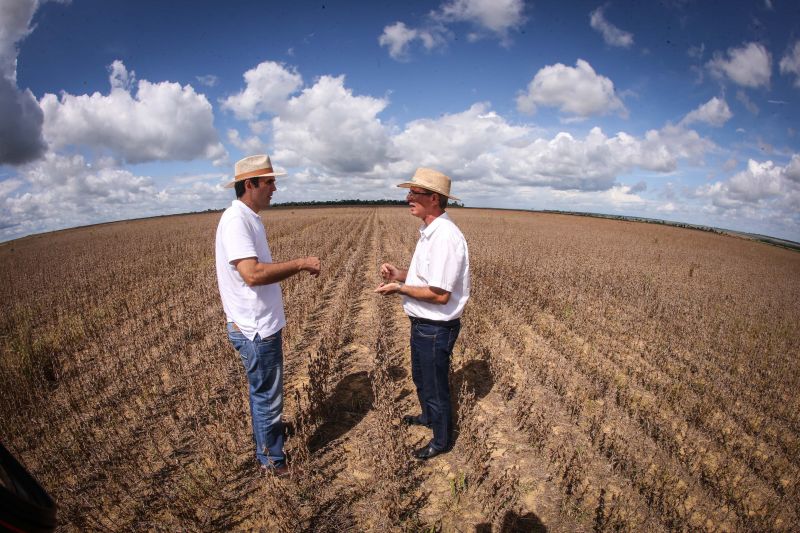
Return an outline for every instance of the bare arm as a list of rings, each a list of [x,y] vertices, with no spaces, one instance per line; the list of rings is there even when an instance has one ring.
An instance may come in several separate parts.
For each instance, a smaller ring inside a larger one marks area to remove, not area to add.
[[[233,263],[239,273],[244,281],[249,286],[253,286],[266,285],[279,282],[305,270],[315,277],[319,275],[320,269],[320,261],[318,257],[311,256],[278,263],[266,263],[258,262],[257,258],[247,258],[236,261]]]
[[[388,283],[382,285],[375,289],[375,292],[383,295],[400,294],[423,301],[436,304],[444,305],[448,303],[451,293],[441,288],[429,286],[411,286],[398,283]]]

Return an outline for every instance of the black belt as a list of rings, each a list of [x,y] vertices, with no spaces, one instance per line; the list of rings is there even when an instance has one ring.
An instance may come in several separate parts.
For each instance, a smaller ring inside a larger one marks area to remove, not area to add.
[[[453,327],[460,324],[460,318],[455,319],[447,321],[440,321],[422,318],[417,317],[409,316],[410,321],[414,324],[425,324],[438,326],[445,327]]]

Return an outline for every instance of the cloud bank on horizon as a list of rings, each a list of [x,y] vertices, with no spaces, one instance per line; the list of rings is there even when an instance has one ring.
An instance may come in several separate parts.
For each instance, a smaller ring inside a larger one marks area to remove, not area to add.
[[[263,151],[291,174],[280,182],[276,201],[401,198],[394,186],[420,166],[436,167],[454,178],[454,191],[470,206],[586,211],[661,218],[764,234],[800,241],[800,158],[796,126],[800,121],[800,44],[795,6],[756,1],[732,13],[715,13],[711,7],[679,3],[644,8],[631,2],[525,3],[521,0],[444,0],[438,5],[371,6],[346,2],[332,3],[314,15],[288,6],[270,15],[287,23],[259,37],[255,2],[230,17],[243,38],[233,40],[223,18],[213,16],[215,3],[195,10],[187,30],[176,29],[163,9],[188,9],[183,3],[91,6],[109,12],[88,17],[81,2],[10,0],[0,6],[0,240],[96,222],[225,207],[232,195],[223,187],[237,158]],[[707,35],[707,21],[714,15],[720,34]]]

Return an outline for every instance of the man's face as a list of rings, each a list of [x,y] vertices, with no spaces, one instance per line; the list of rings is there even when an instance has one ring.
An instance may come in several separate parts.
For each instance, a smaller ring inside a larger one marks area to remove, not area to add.
[[[259,178],[259,187],[251,189],[252,195],[255,205],[260,209],[266,209],[271,203],[272,194],[277,190],[275,182],[275,177],[270,176],[268,177],[263,177]]]
[[[407,201],[410,206],[410,210],[412,215],[422,219],[431,214],[435,214],[438,203],[438,195],[430,191],[416,187],[411,187],[407,195]]]

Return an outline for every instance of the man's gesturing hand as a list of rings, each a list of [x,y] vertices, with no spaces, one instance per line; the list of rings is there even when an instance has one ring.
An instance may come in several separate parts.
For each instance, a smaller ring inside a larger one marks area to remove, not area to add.
[[[321,266],[319,258],[315,256],[311,256],[304,258],[301,269],[310,273],[313,277],[318,277],[321,269]]]
[[[373,291],[375,292],[386,296],[398,293],[400,292],[402,285],[399,283],[383,283]]]
[[[393,265],[389,263],[383,263],[380,268],[380,274],[383,279],[387,281],[391,281],[398,280],[400,272],[398,268]]]

